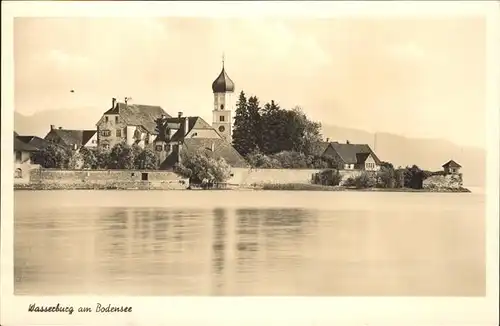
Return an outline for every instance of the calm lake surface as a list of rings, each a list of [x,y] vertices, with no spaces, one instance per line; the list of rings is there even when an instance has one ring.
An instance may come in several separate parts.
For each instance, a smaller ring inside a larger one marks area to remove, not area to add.
[[[15,294],[44,295],[275,295],[369,296],[399,295],[412,296],[479,296],[485,294],[485,194],[460,193],[287,192],[261,191],[15,191],[14,255],[15,263]]]

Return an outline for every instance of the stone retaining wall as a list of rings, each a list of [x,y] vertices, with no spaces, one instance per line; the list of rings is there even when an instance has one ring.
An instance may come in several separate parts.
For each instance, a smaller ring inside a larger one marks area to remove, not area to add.
[[[180,176],[174,172],[168,171],[125,170],[69,170],[47,169],[40,168],[31,170],[29,183],[23,186],[19,185],[15,189],[152,189],[162,190],[181,189],[186,189],[189,185],[189,180]]]

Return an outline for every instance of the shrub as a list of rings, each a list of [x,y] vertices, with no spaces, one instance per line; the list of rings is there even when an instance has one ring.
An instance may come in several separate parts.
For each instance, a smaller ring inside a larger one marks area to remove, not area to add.
[[[363,188],[370,188],[375,187],[376,183],[376,178],[371,174],[366,172],[362,172],[361,174],[353,178],[354,177],[349,177],[344,184],[344,185],[348,187]]]
[[[339,171],[334,169],[326,169],[314,174],[313,175],[312,182],[315,184],[332,186],[336,186],[339,185],[342,178]]]
[[[183,156],[181,163],[175,164],[174,171],[196,183],[201,182],[205,180],[219,183],[227,181],[230,177],[231,169],[229,165],[223,158],[213,158],[202,152],[199,152],[191,156]]]
[[[394,188],[396,184],[396,174],[393,168],[387,167],[382,166],[376,175],[377,182],[376,187],[381,188]]]
[[[32,158],[33,158],[34,163],[39,164],[45,168],[58,168],[63,169],[68,167],[69,162],[72,155],[71,151],[61,146],[54,144],[49,144],[46,148],[34,153]]]

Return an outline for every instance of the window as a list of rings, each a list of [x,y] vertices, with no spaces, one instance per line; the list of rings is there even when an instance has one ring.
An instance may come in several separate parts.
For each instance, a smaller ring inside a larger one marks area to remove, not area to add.
[[[223,126],[221,126],[218,128],[219,132],[224,132],[225,131],[225,127]]]
[[[148,145],[149,143],[149,137],[150,136],[146,135],[144,141],[145,145]]]
[[[162,145],[156,145],[156,151],[162,151]]]
[[[169,152],[171,148],[170,144],[166,144],[165,147],[165,151],[168,152]]]
[[[117,129],[116,132],[116,137],[121,137],[121,129]]]
[[[18,151],[16,153],[16,158],[15,156],[16,161],[19,161],[19,163],[22,159],[22,152]]]
[[[109,122],[109,117],[107,116],[105,116],[105,121],[106,123]]]
[[[101,136],[106,137],[110,136],[111,134],[110,130],[101,130]]]
[[[110,148],[109,144],[103,144],[102,147],[106,150],[108,150]]]
[[[97,142],[97,140],[93,139],[92,142],[92,144],[96,144]]]
[[[141,177],[142,181],[148,181],[148,173],[142,173],[142,179]]]
[[[220,110],[224,110],[224,104],[221,104],[220,106]]]
[[[17,178],[22,178],[22,170],[19,168],[18,167],[15,171],[15,173],[14,177]]]
[[[115,116],[115,123],[118,123],[119,121],[119,117],[117,116]]]
[[[225,120],[224,121],[225,117],[224,116],[220,116],[220,122],[224,122]]]

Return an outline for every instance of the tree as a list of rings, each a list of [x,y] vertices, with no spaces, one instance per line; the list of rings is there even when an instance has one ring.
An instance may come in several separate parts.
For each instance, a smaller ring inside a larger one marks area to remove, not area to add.
[[[247,100],[244,92],[241,91],[238,101],[236,105],[235,116],[232,134],[233,141],[232,142],[235,149],[243,156],[245,156],[252,151],[254,144],[253,145],[252,127],[249,113]]]
[[[101,169],[106,169],[110,168],[111,165],[110,160],[110,151],[104,149],[100,147],[99,147],[94,150],[93,151],[95,158],[95,166],[92,168]]]
[[[218,182],[219,183],[227,181],[230,177],[231,168],[223,158],[213,158],[202,152],[198,152],[190,156],[183,155],[180,163],[176,164],[175,169],[176,172],[196,183],[204,181]]]
[[[71,156],[68,163],[68,168],[73,170],[82,169],[84,164],[84,159],[83,155],[79,152],[74,152]]]
[[[135,167],[138,169],[156,170],[159,166],[159,163],[154,151],[148,148],[147,148],[143,150],[135,157]]]
[[[36,164],[40,164],[43,168],[58,168],[60,169],[67,168],[70,160],[71,155],[71,151],[61,146],[54,144],[48,144],[48,146],[38,151],[33,154],[33,160]]]
[[[273,99],[270,103],[265,104],[261,114],[261,122],[262,138],[261,145],[259,146],[264,154],[273,154],[285,150],[290,150],[283,143],[288,141],[285,139],[285,132],[287,121],[286,113],[279,106]]]
[[[248,111],[249,134],[250,152],[252,151],[259,150],[260,146],[262,142],[262,136],[261,119],[260,112],[261,110],[258,98],[255,95],[249,98],[247,107]]]
[[[81,157],[83,162],[82,167],[84,169],[94,169],[98,168],[97,163],[96,150],[92,150],[85,147],[82,147],[80,150]]]
[[[114,169],[133,169],[135,161],[134,154],[132,147],[125,143],[117,143],[112,149],[109,155],[109,168]]]
[[[394,188],[396,185],[396,173],[393,168],[389,167],[390,166],[386,164],[381,166],[379,171],[377,173],[377,187],[382,188]]]
[[[322,141],[321,128],[321,123],[309,120],[303,112],[302,108],[296,106],[292,111],[295,117],[294,121],[298,124],[297,129],[301,131],[297,138],[293,140],[297,143],[296,150],[300,151],[307,155],[311,155],[318,154],[317,145]]]

